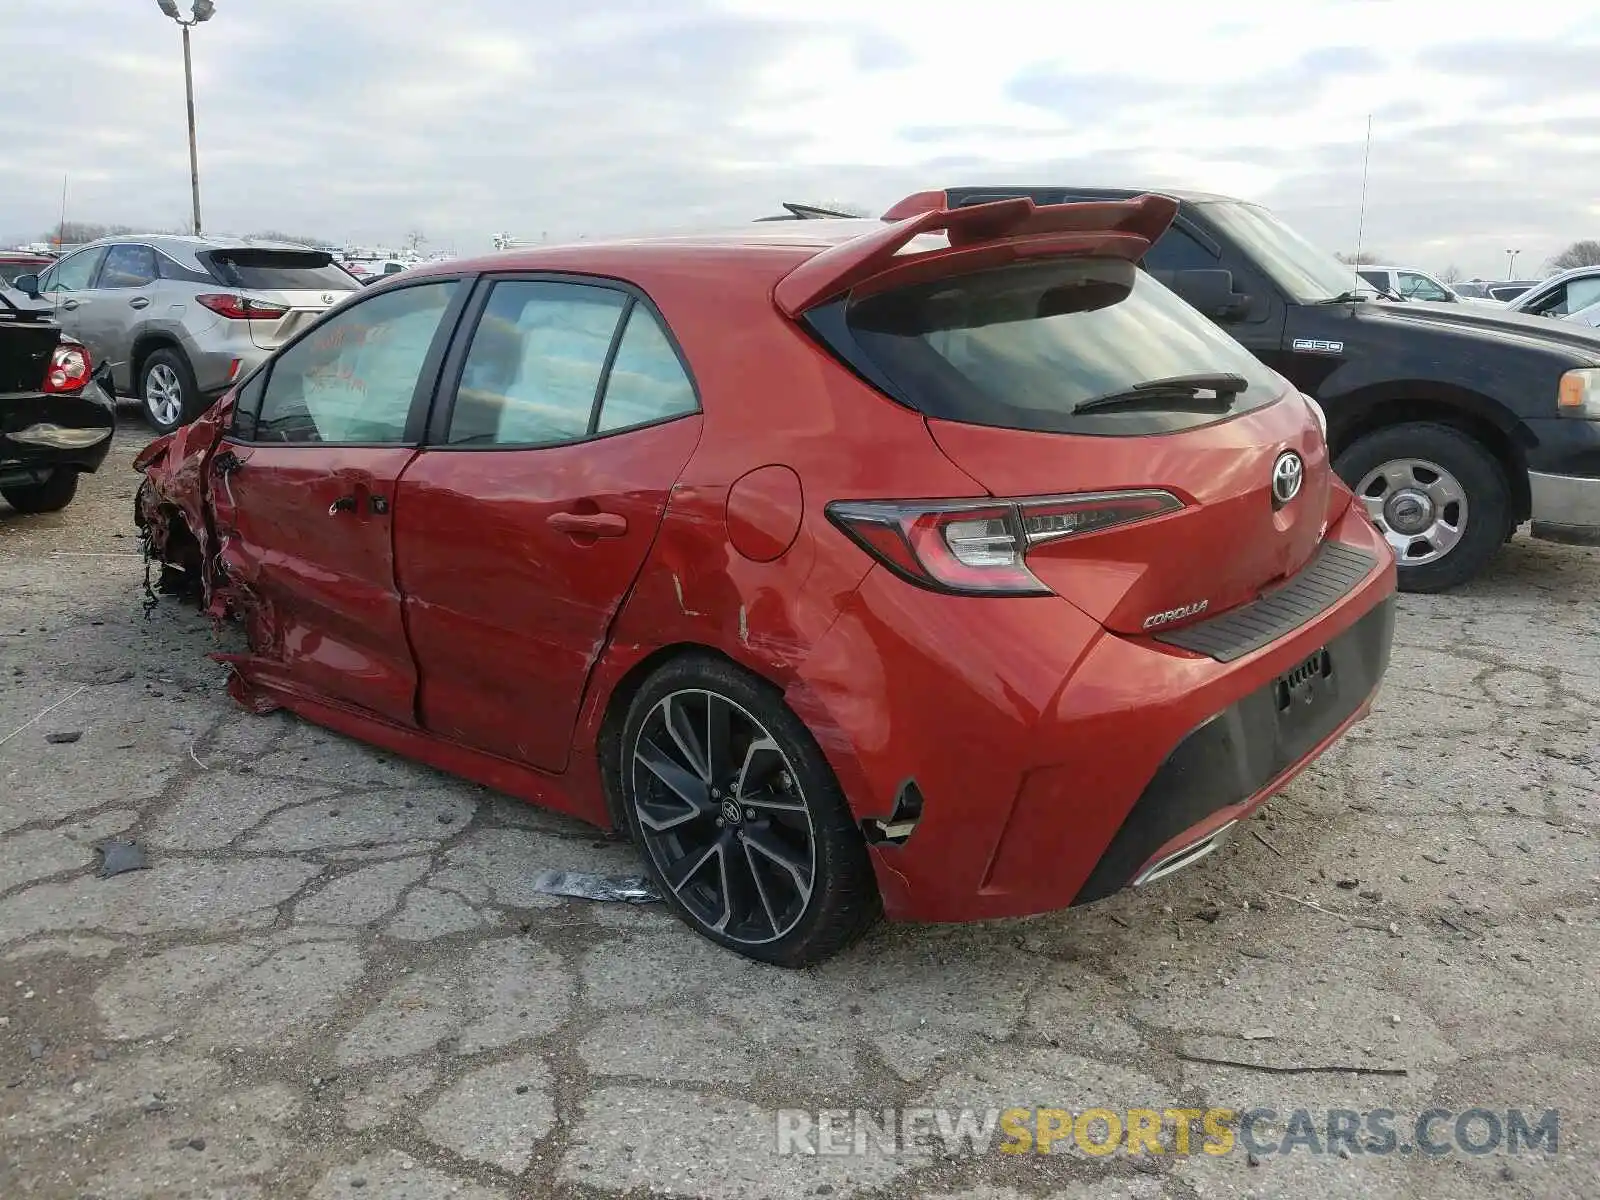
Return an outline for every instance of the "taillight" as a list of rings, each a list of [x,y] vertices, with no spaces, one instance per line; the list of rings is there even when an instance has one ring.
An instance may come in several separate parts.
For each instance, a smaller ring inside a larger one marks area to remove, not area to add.
[[[896,501],[833,502],[826,507],[829,518],[864,549],[908,581],[930,589],[959,594],[1010,595],[1043,595],[1051,592],[1026,566],[1027,551],[1034,546],[1099,532],[1155,517],[1183,508],[1181,499],[1158,488],[1006,500]]]
[[[226,318],[238,320],[247,319],[274,320],[282,317],[290,310],[286,307],[232,294],[204,294],[194,297],[198,303]]]
[[[87,348],[76,342],[61,342],[53,350],[43,389],[44,393],[61,393],[79,390],[86,384],[91,374],[92,362]]]

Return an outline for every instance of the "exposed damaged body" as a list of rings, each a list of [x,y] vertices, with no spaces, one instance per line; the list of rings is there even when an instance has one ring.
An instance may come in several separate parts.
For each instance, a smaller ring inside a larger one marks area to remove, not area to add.
[[[138,517],[171,591],[188,586],[212,615],[243,622],[250,652],[230,658],[233,695],[256,710],[276,707],[584,820],[629,831],[662,898],[701,934],[742,954],[790,966],[819,961],[847,943],[875,918],[956,920],[1036,913],[1094,899],[1201,859],[1232,826],[1366,714],[1388,660],[1394,557],[1330,467],[1318,409],[1136,265],[1172,218],[1174,202],[1149,195],[1115,203],[1039,206],[1025,199],[877,221],[811,220],[712,237],[542,248],[416,268],[371,289],[291,340],[198,420],[141,453]]]

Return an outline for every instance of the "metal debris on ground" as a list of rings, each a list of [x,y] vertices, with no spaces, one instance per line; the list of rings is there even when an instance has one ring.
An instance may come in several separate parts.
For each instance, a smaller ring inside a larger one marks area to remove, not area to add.
[[[101,859],[98,877],[107,878],[127,872],[147,869],[149,865],[147,854],[143,846],[136,842],[119,839],[109,839],[98,844],[95,848]]]
[[[604,875],[592,872],[547,870],[538,873],[531,882],[534,890],[548,894],[602,901],[623,902],[635,904],[659,902],[662,898],[651,882],[642,876]]]

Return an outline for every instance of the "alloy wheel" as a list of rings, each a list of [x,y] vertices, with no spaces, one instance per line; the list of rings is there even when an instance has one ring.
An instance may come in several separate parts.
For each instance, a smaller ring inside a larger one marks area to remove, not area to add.
[[[1369,516],[1392,547],[1400,566],[1419,566],[1438,561],[1453,550],[1466,532],[1469,507],[1465,490],[1455,476],[1437,464],[1424,459],[1410,458],[1387,461],[1365,474],[1355,491]]]
[[[176,424],[181,414],[183,401],[182,388],[176,371],[164,362],[155,364],[147,373],[145,379],[145,403],[153,419],[163,427]]]
[[[794,765],[767,728],[741,705],[708,690],[687,689],[669,693],[649,711],[631,748],[632,800],[645,848],[666,887],[698,923],[727,940],[749,946],[777,940],[795,928],[810,907],[816,876],[816,837],[812,817]]]

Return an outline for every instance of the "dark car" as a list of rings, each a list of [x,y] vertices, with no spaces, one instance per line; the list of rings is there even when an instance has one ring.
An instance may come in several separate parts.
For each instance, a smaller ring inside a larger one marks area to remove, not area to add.
[[[1177,219],[1143,259],[1146,268],[1324,406],[1337,472],[1355,492],[1396,553],[1402,590],[1430,592],[1452,588],[1476,576],[1521,523],[1531,520],[1533,537],[1600,546],[1600,337],[1594,329],[1510,313],[1488,305],[1388,302],[1330,254],[1317,249],[1267,209],[1238,199],[1201,193],[1169,192],[1180,203]],[[891,208],[885,219],[905,219],[923,210],[1025,195],[1040,203],[1123,199],[1141,193],[1135,189],[985,186],[923,193]]]
[[[1332,470],[1317,405],[1135,264],[1177,209],[1162,196],[1116,204],[1037,207],[1025,199],[887,224],[849,219],[710,236],[533,249],[413,268],[343,304],[295,337],[202,417],[142,451],[138,519],[158,560],[192,580],[210,611],[243,622],[251,652],[230,656],[233,695],[259,713],[274,706],[632,836],[669,906],[706,937],[749,956],[794,966],[827,957],[875,916],[943,921],[1024,915],[1094,900],[1197,861],[1368,711],[1389,657],[1395,569],[1385,543]]]
[[[64,337],[51,317],[51,308],[0,286],[0,494],[15,510],[31,514],[63,509],[75,495],[79,473],[96,471],[107,455],[115,425],[115,407],[106,387],[106,371],[95,371],[87,348]]]

